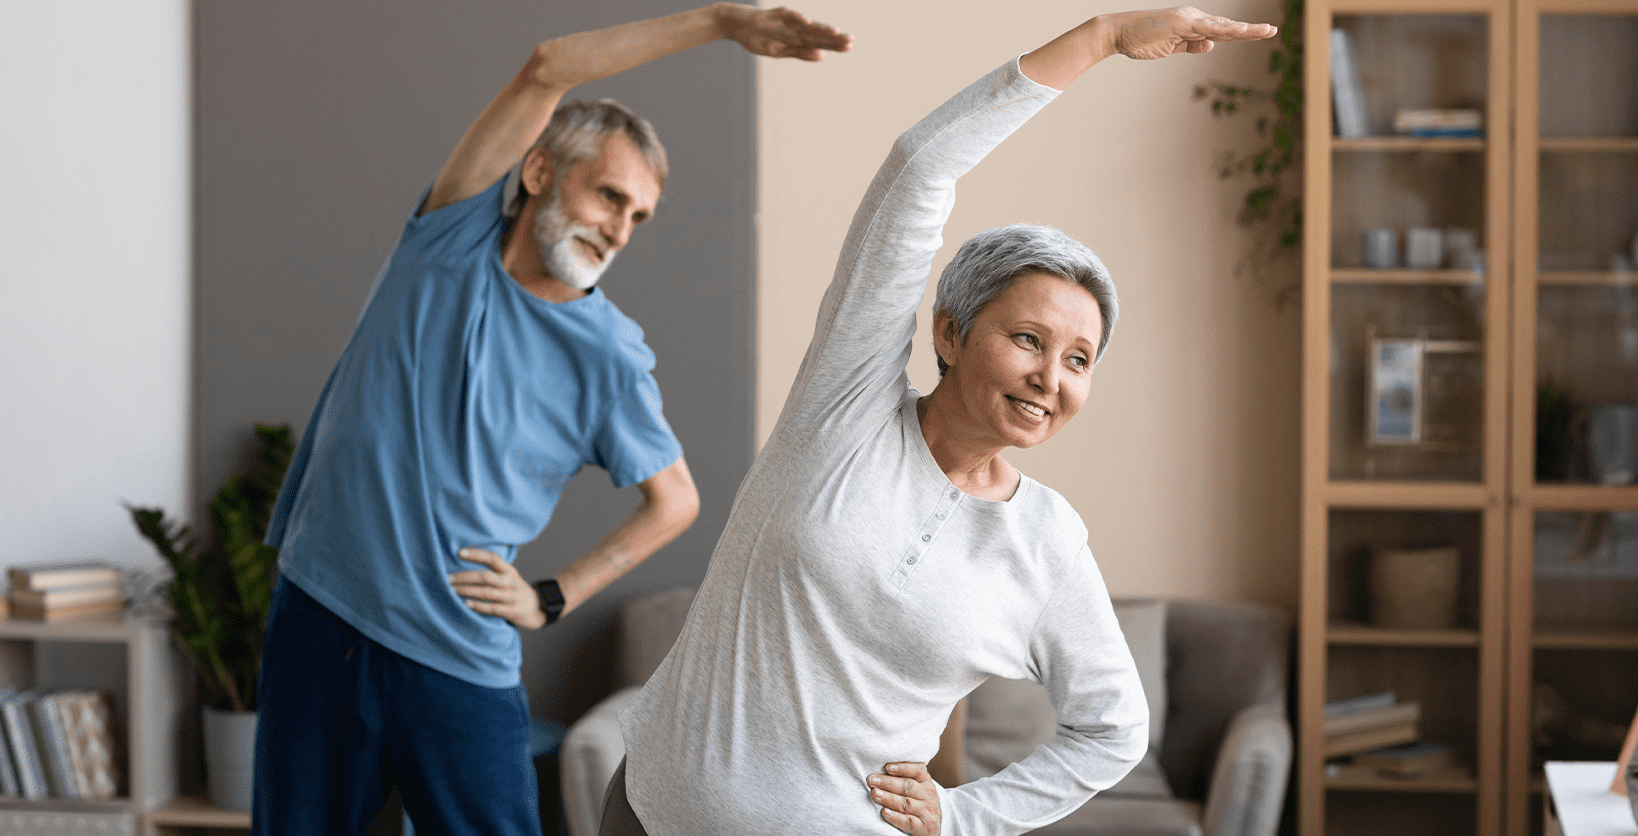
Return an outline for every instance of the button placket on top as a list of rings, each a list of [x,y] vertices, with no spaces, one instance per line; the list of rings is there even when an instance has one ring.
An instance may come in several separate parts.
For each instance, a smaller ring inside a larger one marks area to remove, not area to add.
[[[901,592],[917,568],[925,563],[924,557],[931,551],[931,545],[960,502],[962,492],[952,487],[942,489],[938,503],[912,537],[908,547],[898,560],[892,576],[893,587]]]

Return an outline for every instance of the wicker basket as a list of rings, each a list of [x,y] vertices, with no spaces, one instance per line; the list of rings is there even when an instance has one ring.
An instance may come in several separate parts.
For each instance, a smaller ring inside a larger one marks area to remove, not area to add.
[[[1460,569],[1460,551],[1454,547],[1419,549],[1380,549],[1374,555],[1370,569],[1371,620],[1377,627],[1400,629],[1448,629],[1456,626]]]

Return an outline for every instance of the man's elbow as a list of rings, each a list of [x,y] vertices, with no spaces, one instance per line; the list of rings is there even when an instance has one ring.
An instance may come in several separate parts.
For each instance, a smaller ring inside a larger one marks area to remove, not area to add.
[[[694,484],[690,481],[670,495],[665,502],[666,507],[662,510],[665,516],[672,524],[676,533],[680,534],[691,526],[697,519],[700,508],[700,497]]]
[[[690,527],[697,518],[700,508],[700,498],[696,487],[685,465],[680,461],[657,477],[649,498],[653,511],[664,521],[672,536],[678,535]]]
[[[573,85],[563,78],[563,62],[561,52],[554,41],[545,41],[535,47],[519,76],[520,80],[545,89],[558,89]]]

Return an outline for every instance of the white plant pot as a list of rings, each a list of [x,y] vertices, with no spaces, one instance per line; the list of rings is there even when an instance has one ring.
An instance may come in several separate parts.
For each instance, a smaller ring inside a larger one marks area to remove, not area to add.
[[[255,741],[257,716],[255,712],[221,711],[205,706],[203,721],[207,787],[208,798],[213,805],[224,809],[247,811],[251,809]]]

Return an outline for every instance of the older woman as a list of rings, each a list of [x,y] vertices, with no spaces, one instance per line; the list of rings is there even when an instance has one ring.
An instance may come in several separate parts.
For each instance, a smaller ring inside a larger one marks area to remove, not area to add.
[[[1116,295],[1104,266],[1087,248],[1050,228],[1019,225],[986,232],[965,244],[940,279],[933,337],[943,377],[930,395],[913,390],[906,376],[918,305],[960,177],[1092,64],[1115,53],[1142,58],[1210,50],[1214,41],[1268,38],[1274,27],[1238,23],[1187,9],[1100,16],[983,77],[900,137],[855,215],[807,354],[775,430],[744,481],[680,639],[622,721],[629,759],[611,789],[602,832],[686,836],[705,834],[858,834],[887,833],[1018,834],[1058,819],[1122,777],[1144,752],[1147,718],[1144,698],[1079,516],[1060,495],[1017,471],[1001,452],[1046,442],[1079,411],[1114,322]],[[933,782],[924,769],[955,703],[992,675],[1044,683],[1059,716],[1056,739],[992,778],[946,789]]]

